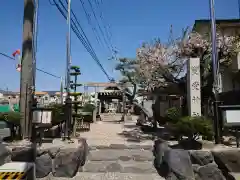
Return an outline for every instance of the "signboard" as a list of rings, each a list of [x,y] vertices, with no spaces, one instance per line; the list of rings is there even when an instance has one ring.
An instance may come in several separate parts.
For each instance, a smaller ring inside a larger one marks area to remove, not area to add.
[[[240,127],[240,106],[238,105],[230,105],[226,106],[219,106],[220,110],[221,110],[222,118],[224,126],[233,127]]]
[[[52,118],[52,111],[39,110],[35,110],[33,113],[33,123],[42,124],[51,124]]]
[[[235,129],[235,133],[237,149],[240,145],[239,141],[240,143],[240,105],[226,105],[224,106],[219,106],[219,108],[222,114],[221,120],[223,121],[224,126],[231,127],[233,129]]]
[[[187,68],[188,70],[187,74],[188,82],[187,80],[188,86],[187,93],[188,97],[188,101],[189,115],[192,116],[201,116],[201,90],[200,71],[200,59],[198,58],[191,58],[188,60],[188,64]]]
[[[222,112],[223,117],[223,121],[226,126],[240,126],[240,110],[226,110]]]

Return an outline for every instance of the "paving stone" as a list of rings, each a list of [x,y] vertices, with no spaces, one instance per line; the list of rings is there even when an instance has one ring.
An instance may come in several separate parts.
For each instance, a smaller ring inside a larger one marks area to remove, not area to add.
[[[139,145],[135,144],[137,145],[129,145],[128,148],[131,149],[138,149],[151,150],[153,149],[153,146],[151,145]]]
[[[110,144],[109,148],[112,149],[128,149],[128,147],[126,145],[122,144]]]
[[[87,173],[79,174],[79,177],[76,176],[76,180],[164,180],[164,178],[162,178],[157,174],[145,174],[127,173],[121,173],[117,172],[115,173]],[[80,179],[77,179],[78,178]]]
[[[91,151],[88,157],[88,160],[95,161],[107,161],[122,160],[126,159],[125,160],[130,159],[138,161],[151,161],[153,160],[153,156],[151,151],[142,150],[130,149],[132,150],[127,149],[123,150],[118,150],[106,149],[104,150],[99,150]]]
[[[144,173],[142,174],[149,173],[156,173],[156,171],[154,167],[153,166],[152,162],[139,162],[131,161],[133,162],[127,161],[129,162],[120,163],[123,168],[123,173]]]
[[[76,180],[164,180],[166,179],[161,177],[157,174],[146,174],[128,173],[113,172],[103,173],[92,173],[84,172],[80,172],[73,178],[71,179]],[[54,177],[50,175],[50,176],[44,178],[38,179],[41,180],[69,180],[69,178],[55,177]]]
[[[132,173],[155,173],[156,171],[152,164],[152,162],[145,162],[127,161],[128,162],[122,161],[89,161],[91,162],[87,162],[83,169],[84,172],[113,172]]]
[[[122,166],[115,161],[91,161],[89,162],[88,162],[84,165],[83,170],[85,172],[109,172],[106,170],[110,170],[110,172],[121,172],[122,170]]]

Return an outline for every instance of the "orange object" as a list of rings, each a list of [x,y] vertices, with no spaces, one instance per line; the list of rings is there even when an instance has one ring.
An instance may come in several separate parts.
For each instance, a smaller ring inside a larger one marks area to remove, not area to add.
[[[12,54],[15,58],[16,55],[20,55],[21,51],[20,53],[20,49],[17,50]]]

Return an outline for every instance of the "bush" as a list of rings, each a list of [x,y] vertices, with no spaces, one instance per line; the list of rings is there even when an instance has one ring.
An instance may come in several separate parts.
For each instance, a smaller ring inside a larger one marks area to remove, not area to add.
[[[49,107],[54,109],[52,109],[52,124],[53,126],[58,124],[64,120],[64,105],[60,104],[54,104]]]
[[[59,104],[54,104],[50,106],[49,107],[49,108],[53,108],[52,113],[52,124],[54,125],[58,124],[64,120],[64,109],[63,105]],[[20,122],[21,116],[20,112],[8,112],[6,113],[0,113],[0,120],[5,120],[16,125],[20,125]]]
[[[6,113],[0,113],[0,120],[5,120],[16,125],[20,125],[20,121],[21,117],[20,112],[8,112]]]
[[[211,120],[208,119],[204,117],[193,117],[185,116],[187,117],[180,118],[178,122],[174,125],[174,127],[178,134],[182,137],[182,136],[186,136],[190,139],[197,140],[201,134],[205,139],[212,140],[213,136],[213,132]]]
[[[166,115],[166,120],[170,123],[174,123],[174,124],[178,122],[178,121],[181,117],[181,113],[180,108],[173,107],[168,109],[167,108]]]
[[[82,109],[83,112],[93,112],[95,108],[95,105],[88,103],[84,105]]]

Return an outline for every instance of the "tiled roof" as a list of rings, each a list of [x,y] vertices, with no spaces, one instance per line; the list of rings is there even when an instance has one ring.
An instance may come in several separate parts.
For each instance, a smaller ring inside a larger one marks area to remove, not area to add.
[[[16,95],[20,93],[17,92],[7,91],[0,89],[0,93],[6,95]]]
[[[35,92],[35,95],[43,95],[47,94],[47,92]]]
[[[59,95],[57,94],[61,92],[58,91],[47,91],[45,92],[51,96]]]

